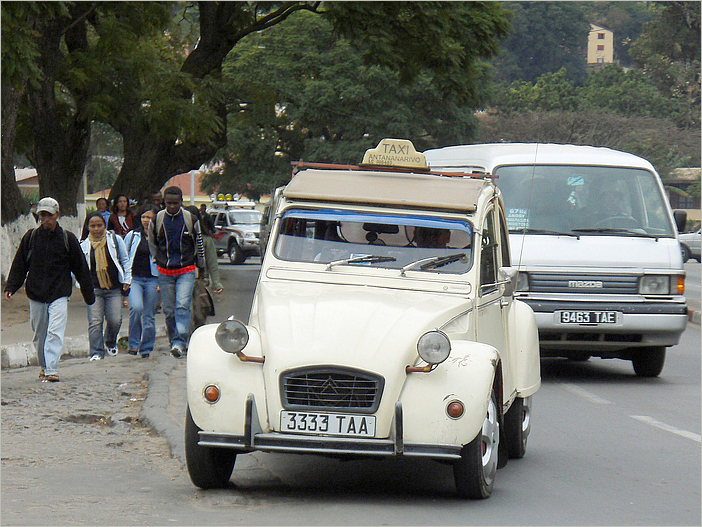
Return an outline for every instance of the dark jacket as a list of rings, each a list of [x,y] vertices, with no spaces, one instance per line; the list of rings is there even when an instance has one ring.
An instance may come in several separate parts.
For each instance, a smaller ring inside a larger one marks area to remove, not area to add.
[[[23,236],[11,267],[5,290],[13,294],[26,282],[25,288],[28,299],[49,304],[58,298],[71,296],[73,285],[72,272],[81,286],[81,292],[86,303],[93,304],[95,300],[89,269],[78,241],[74,234],[67,231],[65,235],[62,227],[58,226],[53,232],[39,226],[32,241],[31,256],[27,262],[30,246],[31,233],[36,229],[30,230]],[[66,245],[66,235],[68,243],[68,252]]]
[[[163,269],[180,269],[194,265],[201,270],[205,268],[204,248],[199,223],[189,212],[181,208],[177,214],[172,216],[164,210],[159,212],[149,226],[149,234],[148,238],[150,251],[158,266]],[[189,215],[191,219],[192,230],[188,229],[188,224],[185,220],[185,215]],[[159,215],[162,215],[162,222],[159,226]],[[158,225],[159,229],[158,234],[156,230]]]

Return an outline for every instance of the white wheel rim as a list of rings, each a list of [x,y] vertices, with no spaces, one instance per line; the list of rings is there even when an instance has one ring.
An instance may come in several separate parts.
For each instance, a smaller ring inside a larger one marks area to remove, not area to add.
[[[497,407],[491,397],[488,404],[487,414],[483,424],[481,435],[482,461],[483,475],[485,479],[486,483],[490,484],[494,478],[497,469],[499,437],[499,425]]]

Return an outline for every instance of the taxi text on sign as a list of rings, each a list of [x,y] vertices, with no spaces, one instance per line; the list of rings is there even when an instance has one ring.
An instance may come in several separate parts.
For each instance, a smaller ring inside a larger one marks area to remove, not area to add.
[[[411,141],[399,139],[390,139],[386,138],[381,141],[376,148],[367,150],[362,161],[362,165],[391,166],[395,166],[412,168],[427,169],[426,159],[424,155],[416,151]]]

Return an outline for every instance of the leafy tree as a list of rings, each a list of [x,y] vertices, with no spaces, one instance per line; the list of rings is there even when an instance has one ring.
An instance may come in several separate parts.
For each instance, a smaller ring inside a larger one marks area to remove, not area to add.
[[[504,7],[512,12],[513,33],[501,43],[503,51],[494,61],[497,79],[510,84],[515,81],[536,82],[537,78],[546,73],[554,73],[565,67],[569,79],[578,85],[584,81],[586,74],[585,63],[587,39],[591,24],[586,18],[580,2],[505,2]]]
[[[493,97],[494,107],[504,111],[543,110],[547,111],[556,110],[573,110],[577,107],[576,90],[573,82],[568,78],[565,68],[561,68],[557,73],[547,73],[540,76],[534,84],[526,82],[514,82],[508,87],[503,84],[499,85]]]
[[[678,120],[680,125],[697,128],[700,124],[700,2],[656,2],[653,7],[659,15],[646,24],[640,37],[632,44],[630,53],[639,67],[643,69],[644,75],[654,83],[662,93],[678,101],[683,111]]]
[[[220,153],[224,164],[206,178],[207,188],[256,196],[290,179],[290,161],[299,159],[350,164],[358,163],[366,149],[376,145],[383,136],[412,137],[420,150],[441,143],[465,141],[473,135],[475,121],[472,108],[460,103],[466,97],[445,95],[433,80],[432,72],[420,71],[413,83],[403,83],[400,75],[383,66],[366,66],[348,39],[337,37],[327,21],[310,13],[297,13],[284,24],[263,34],[253,35],[240,44],[237,54],[225,63],[224,74],[232,93],[232,112],[229,117],[229,145]],[[475,97],[485,99],[483,93]]]

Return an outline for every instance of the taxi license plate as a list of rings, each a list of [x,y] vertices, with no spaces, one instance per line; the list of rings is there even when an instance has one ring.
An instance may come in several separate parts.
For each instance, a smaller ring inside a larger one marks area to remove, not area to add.
[[[615,324],[617,321],[617,311],[560,311],[558,314],[558,319],[561,324]]]
[[[334,435],[360,437],[375,437],[375,416],[343,414],[316,413],[283,411],[280,418],[281,432],[293,433]]]

